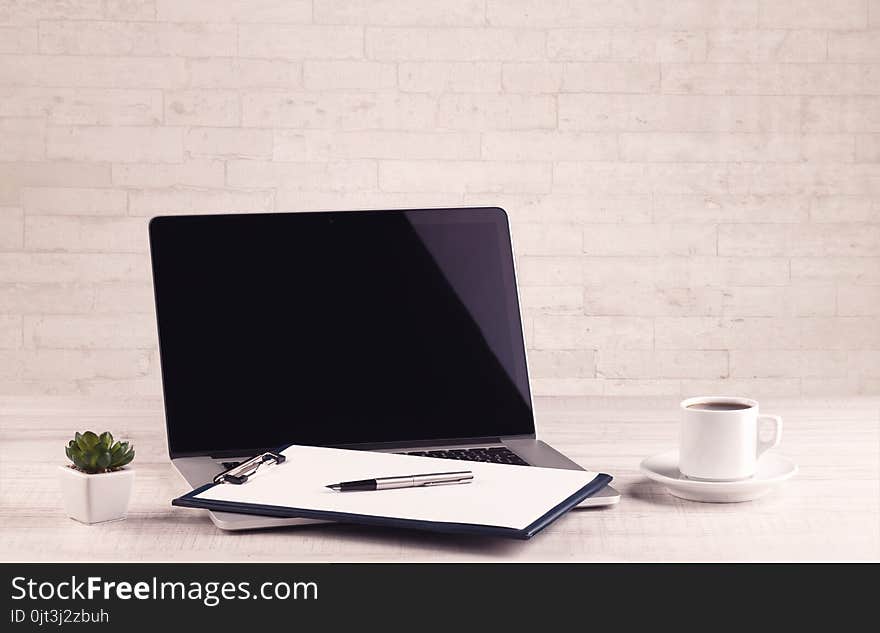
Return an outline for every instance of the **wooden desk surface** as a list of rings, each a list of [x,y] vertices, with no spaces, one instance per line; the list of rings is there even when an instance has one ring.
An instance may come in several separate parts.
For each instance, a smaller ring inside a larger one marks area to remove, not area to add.
[[[801,466],[798,476],[764,499],[742,504],[703,504],[676,499],[638,473],[640,459],[675,446],[678,420],[675,400],[664,398],[544,398],[537,401],[539,436],[589,468],[611,472],[623,497],[618,507],[574,511],[528,542],[519,542],[334,525],[229,533],[216,529],[204,512],[172,507],[169,501],[189,489],[167,460],[161,402],[157,399],[93,400],[0,397],[0,560],[291,561],[607,561],[880,560],[880,398],[762,400],[763,411],[782,414],[786,425],[781,450]],[[132,439],[137,448],[135,489],[127,520],[95,526],[84,526],[64,516],[55,467],[66,462],[62,447],[75,430],[90,429]]]

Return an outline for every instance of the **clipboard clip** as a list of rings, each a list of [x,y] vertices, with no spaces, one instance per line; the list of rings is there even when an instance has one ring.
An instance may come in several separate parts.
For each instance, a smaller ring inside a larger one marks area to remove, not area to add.
[[[263,464],[269,463],[280,464],[286,460],[286,456],[279,453],[268,451],[254,457],[215,476],[213,480],[215,484],[229,483],[238,485],[243,484],[247,481],[249,477],[255,474]]]

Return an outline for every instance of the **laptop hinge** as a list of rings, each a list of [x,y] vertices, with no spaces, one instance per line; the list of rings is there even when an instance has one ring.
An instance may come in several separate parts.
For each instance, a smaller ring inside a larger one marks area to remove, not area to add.
[[[489,444],[494,444],[501,443],[501,438],[497,437],[483,437],[479,438],[467,438],[424,440],[418,440],[390,442],[346,444],[333,445],[336,448],[342,448],[364,450],[384,450],[398,448],[404,449],[437,446],[443,446]]]
[[[535,433],[498,437],[450,438],[431,440],[417,440],[388,442],[366,443],[334,444],[329,446],[333,448],[339,448],[363,450],[385,450],[398,448],[405,449],[416,449],[421,447],[440,446],[471,446],[485,444],[499,444],[505,440],[524,439],[535,439]],[[210,459],[219,459],[245,456],[265,450],[274,450],[279,447],[260,448],[262,449],[225,451],[209,454]]]

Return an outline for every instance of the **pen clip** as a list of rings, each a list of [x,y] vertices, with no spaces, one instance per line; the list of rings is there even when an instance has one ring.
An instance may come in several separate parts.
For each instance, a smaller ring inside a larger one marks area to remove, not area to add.
[[[249,477],[256,473],[264,463],[282,464],[286,459],[285,455],[268,451],[254,457],[215,476],[213,480],[215,484],[229,483],[238,485],[243,484],[248,481]]]
[[[456,484],[469,483],[473,482],[473,474],[467,470],[460,473],[448,473],[458,475],[457,477],[444,479],[440,479],[431,481],[427,481],[418,485],[425,487]]]

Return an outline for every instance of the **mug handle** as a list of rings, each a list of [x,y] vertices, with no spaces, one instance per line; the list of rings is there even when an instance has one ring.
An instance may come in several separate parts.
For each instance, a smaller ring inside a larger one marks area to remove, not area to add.
[[[777,447],[781,441],[783,422],[781,417],[776,415],[760,414],[758,417],[758,431],[757,452],[756,456],[759,456],[768,450]],[[773,437],[767,441],[760,440],[760,423],[762,419],[771,419],[774,423],[774,430]]]

